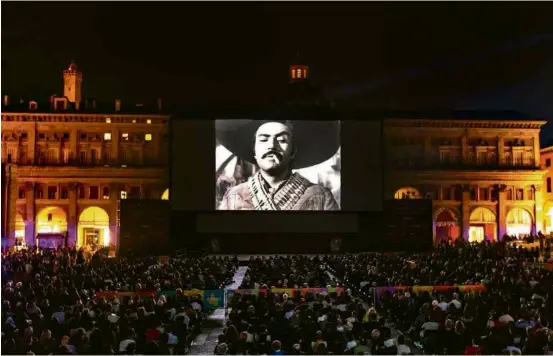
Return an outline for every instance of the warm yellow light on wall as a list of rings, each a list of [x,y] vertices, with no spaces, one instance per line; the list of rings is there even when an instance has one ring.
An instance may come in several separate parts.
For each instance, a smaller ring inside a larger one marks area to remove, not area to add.
[[[106,118],[106,123],[111,123],[111,118]]]
[[[145,141],[151,141],[152,139],[152,134],[145,134]]]
[[[107,141],[111,140],[111,133],[107,132],[108,133],[104,133],[104,140]]]
[[[147,124],[151,124],[152,123],[151,119],[147,119],[146,122]]]

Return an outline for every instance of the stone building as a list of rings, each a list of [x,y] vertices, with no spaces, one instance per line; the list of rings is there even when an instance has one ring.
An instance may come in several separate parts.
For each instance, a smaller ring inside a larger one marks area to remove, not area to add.
[[[433,199],[434,213],[434,242],[449,238],[454,239],[462,237],[470,241],[480,241],[486,237],[494,240],[507,234],[522,235],[543,231],[543,196],[544,172],[540,167],[540,150],[539,133],[544,121],[533,121],[513,112],[459,112],[449,115],[430,114],[425,116],[420,113],[385,120],[385,136],[387,175],[385,190],[387,197],[399,199],[422,198]]]
[[[104,104],[82,98],[82,74],[73,62],[63,73],[64,95],[51,97],[49,102],[28,101],[4,95],[1,118],[2,122],[3,204],[3,242],[10,246],[17,245],[48,245],[49,241],[65,238],[68,245],[84,246],[94,249],[104,246],[116,247],[118,239],[118,203],[120,199],[133,198],[167,198],[168,132],[169,115],[163,113],[160,98],[150,105],[146,103],[127,105],[119,100]]]
[[[545,233],[549,234],[553,232],[553,189],[552,185],[553,175],[553,146],[549,146],[541,149],[541,168],[545,171],[543,188],[543,200],[544,198],[543,216],[544,220],[543,225],[544,234]]]

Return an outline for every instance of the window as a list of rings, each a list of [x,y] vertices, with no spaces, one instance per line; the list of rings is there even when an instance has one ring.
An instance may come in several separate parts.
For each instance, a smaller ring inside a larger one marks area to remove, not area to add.
[[[510,152],[505,152],[505,163],[508,165],[512,165],[512,157]]]
[[[121,191],[120,194],[120,198],[123,199],[127,199],[127,192],[125,191]]]
[[[65,164],[69,163],[70,154],[68,153],[70,152],[68,148],[63,148],[62,153],[62,160]]]
[[[127,133],[122,133],[122,138],[126,141],[130,140],[129,139],[129,134]]]
[[[47,162],[51,164],[53,164],[57,163],[58,159],[58,149],[54,148],[49,148],[47,152]]]
[[[61,186],[60,191],[61,189],[60,194],[60,199],[68,199],[68,187],[66,186]]]
[[[43,199],[44,193],[42,188],[41,187],[37,187],[35,195],[36,199]]]
[[[510,188],[506,190],[506,199],[509,200],[513,200],[513,193],[512,188],[511,190]]]
[[[552,191],[552,184],[551,179],[552,178],[548,177],[546,182],[547,188],[546,186],[547,192],[547,193],[551,193]]]
[[[479,188],[479,200],[481,201],[485,201],[489,200],[488,188]]]
[[[105,186],[104,186],[102,190],[102,197],[104,200],[108,200],[110,199],[109,192],[109,187]]]
[[[549,158],[548,157],[545,161],[545,165],[546,167],[550,167],[551,165],[551,159]]]
[[[110,161],[110,153],[108,149],[104,149],[102,153],[103,158],[102,159],[104,164],[108,164]]]
[[[487,152],[485,151],[479,151],[477,155],[477,164],[480,165],[486,165],[487,163]]]
[[[302,79],[300,78],[302,78],[301,73],[301,69],[297,69],[296,72],[297,79],[298,78]]]
[[[516,189],[516,200],[524,200],[524,196],[523,189]]]
[[[87,152],[85,151],[80,151],[80,163],[85,164],[87,163]]]
[[[106,118],[105,121],[106,119],[106,123],[111,123],[111,118]]]
[[[90,156],[91,164],[96,164],[98,160],[98,153],[97,149],[91,149],[91,154]]]
[[[106,141],[110,141],[111,139],[111,134],[110,132],[106,132],[105,134],[104,132],[104,140]]]
[[[152,139],[152,134],[145,134],[145,141],[151,141]]]
[[[152,123],[151,119],[147,119],[146,122],[147,124],[151,124]]]
[[[534,192],[533,188],[528,188],[526,191],[526,200],[532,200],[536,199],[534,197]]]
[[[141,197],[141,191],[140,187],[131,187],[131,191],[130,192],[131,198],[137,199]]]
[[[27,148],[23,146],[19,148],[19,163],[22,164],[27,164]]]
[[[90,186],[89,189],[89,199],[99,199],[99,187],[97,186]]]
[[[79,185],[79,199],[86,199],[86,195],[85,188],[83,185]]]
[[[472,201],[476,201],[477,199],[477,189],[475,187],[471,187],[470,190],[470,200]]]
[[[48,189],[48,199],[57,199],[57,187],[55,186],[49,186]]]
[[[293,70],[291,71],[292,79],[295,79],[296,78],[296,74],[295,70]]]
[[[524,164],[523,159],[523,153],[521,152],[515,152],[514,155],[514,164],[517,166],[522,166]]]
[[[25,187],[19,187],[18,192],[18,199],[24,199],[26,198],[26,194]]]

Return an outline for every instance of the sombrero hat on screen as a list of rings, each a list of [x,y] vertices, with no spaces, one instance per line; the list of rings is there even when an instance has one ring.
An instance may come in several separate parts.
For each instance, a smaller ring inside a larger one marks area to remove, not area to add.
[[[292,165],[292,169],[299,169],[313,166],[321,163],[333,157],[340,147],[340,125],[339,121],[288,120],[280,119],[269,119],[264,120],[242,119],[222,119],[216,120],[216,132],[217,140],[227,149],[235,155],[248,162],[256,163],[253,150],[253,142],[254,136],[259,127],[264,124],[270,122],[282,122],[291,126],[296,148],[296,153]]]

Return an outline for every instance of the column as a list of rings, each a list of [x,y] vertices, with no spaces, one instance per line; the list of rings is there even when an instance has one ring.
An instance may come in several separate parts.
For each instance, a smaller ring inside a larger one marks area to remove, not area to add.
[[[498,189],[497,221],[498,231],[498,240],[502,239],[506,232],[506,215],[507,211],[506,206],[507,199],[506,198],[506,187],[502,184]]]
[[[497,164],[501,166],[505,164],[504,139],[504,137],[500,136],[498,136],[497,139],[497,157],[498,161]]]
[[[115,245],[117,252],[118,250],[119,242],[118,227],[117,223],[118,215],[117,211],[118,207],[119,194],[118,185],[115,183],[111,183],[109,188],[110,194],[110,204],[108,210],[109,219],[110,241],[110,245]]]
[[[461,155],[463,164],[467,164],[468,162],[468,134],[467,130],[465,130],[461,138]],[[468,240],[468,236],[467,234],[467,238]]]
[[[16,204],[18,196],[17,173],[16,174],[17,167],[10,165],[10,169],[8,185],[8,193],[7,197],[8,205],[8,215],[7,238],[9,242],[9,247],[13,246],[15,239],[15,226],[17,213]]]
[[[27,182],[26,185],[26,208],[25,231],[25,242],[28,247],[35,246],[36,244],[36,234],[35,230],[36,222],[35,199],[35,182]]]
[[[27,160],[29,164],[35,164],[36,160],[35,148],[36,146],[36,123],[34,123],[31,130],[30,129],[28,133],[27,152]]]
[[[544,230],[543,221],[544,223],[543,200],[542,185],[533,185],[534,195],[534,220],[533,229],[532,233],[535,234],[539,232],[543,232]]]
[[[462,213],[462,236],[465,241],[468,241],[469,237],[470,221],[470,188],[468,185],[462,187],[462,201],[461,205]]]
[[[76,163],[79,159],[78,142],[78,138],[79,132],[77,128],[73,128],[70,134],[70,143],[69,152],[70,150],[69,158],[70,162]]]
[[[533,139],[533,147],[534,161],[533,166],[535,167],[539,167],[540,163],[540,147],[539,134],[536,134]]]
[[[68,204],[67,231],[68,235],[67,244],[71,247],[75,246],[78,242],[78,228],[77,195],[78,191],[79,183],[70,183],[68,186]]]
[[[115,128],[112,131],[112,140],[111,147],[112,151],[111,154],[112,164],[119,164],[120,161],[119,156],[119,148],[120,134],[119,129]]]

